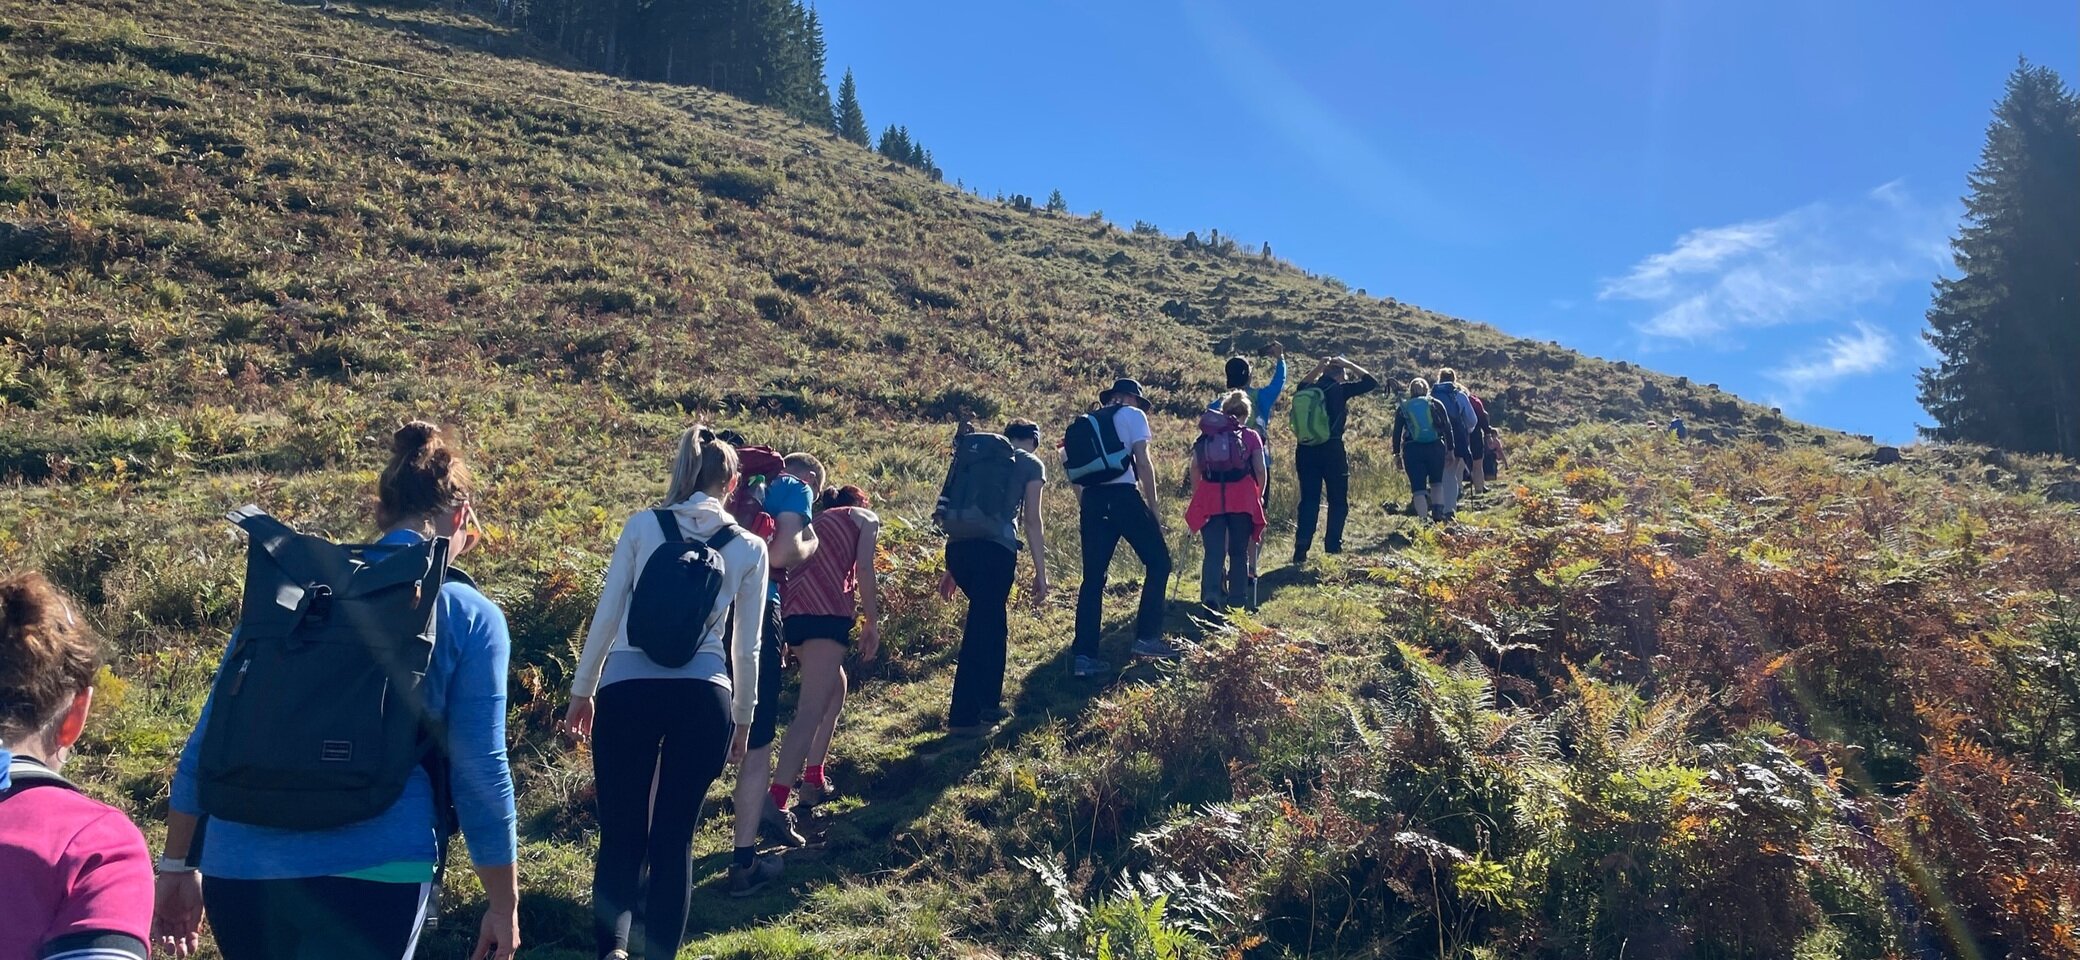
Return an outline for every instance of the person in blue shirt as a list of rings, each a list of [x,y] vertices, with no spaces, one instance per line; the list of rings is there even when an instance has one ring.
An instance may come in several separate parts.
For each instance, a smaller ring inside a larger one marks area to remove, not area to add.
[[[1287,377],[1287,368],[1282,343],[1273,340],[1265,348],[1265,353],[1275,361],[1271,379],[1261,388],[1252,388],[1253,370],[1249,359],[1238,355],[1227,359],[1225,370],[1227,390],[1210,402],[1208,410],[1219,411],[1229,391],[1242,390],[1250,392],[1253,414],[1252,425],[1264,443],[1266,466],[1262,494],[1262,503],[1268,510],[1270,498],[1269,476],[1271,463],[1269,425],[1273,408],[1283,392]],[[1252,582],[1256,579],[1262,542],[1260,538],[1251,542],[1249,560],[1249,577]]]
[[[200,814],[198,753],[211,710],[208,703],[182,752],[172,787],[155,907],[154,935],[170,953],[192,953],[204,912],[225,960],[332,958],[393,960],[413,955],[428,907],[439,847],[433,784],[424,770],[415,771],[391,808],[371,819],[328,830],[294,831],[213,819],[197,870],[187,865]],[[454,806],[469,854],[489,900],[472,958],[512,956],[519,946],[515,803],[505,735],[510,638],[504,616],[495,604],[471,586],[451,580],[439,590],[435,648],[424,685],[426,709],[445,732]],[[429,422],[413,421],[395,433],[392,460],[380,477],[377,521],[383,531],[376,545],[409,546],[432,537],[449,537],[453,557],[467,553],[479,536],[470,497],[470,471]]]
[[[800,847],[807,841],[798,831],[795,813],[779,808],[771,799],[772,763],[782,686],[784,641],[781,596],[784,572],[800,566],[814,555],[819,543],[811,526],[813,503],[825,473],[817,458],[801,452],[784,457],[784,471],[768,483],[762,502],[764,511],[774,519],[775,531],[769,545],[769,556],[775,575],[771,578],[760,643],[757,709],[751,725],[746,756],[738,771],[738,784],[733,795],[735,845],[732,862],[732,895],[749,896],[771,878],[756,854],[760,839],[774,846]]]

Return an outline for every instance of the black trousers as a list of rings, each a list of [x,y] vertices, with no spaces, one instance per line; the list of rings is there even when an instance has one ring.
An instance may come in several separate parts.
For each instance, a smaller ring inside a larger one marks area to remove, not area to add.
[[[1294,550],[1295,558],[1304,558],[1312,546],[1325,488],[1328,501],[1328,519],[1323,541],[1324,550],[1331,554],[1341,552],[1343,534],[1348,511],[1348,460],[1343,441],[1339,438],[1319,445],[1300,446],[1296,449],[1295,464],[1300,488]]]
[[[1008,636],[1008,604],[1016,573],[1017,553],[999,543],[987,540],[959,540],[946,544],[946,564],[968,603],[948,717],[949,726],[978,725],[984,712],[1000,706],[1006,665]]]
[[[1079,656],[1097,657],[1103,616],[1103,597],[1112,558],[1121,539],[1125,540],[1147,570],[1136,620],[1136,640],[1161,638],[1168,579],[1172,569],[1171,556],[1159,523],[1134,484],[1108,484],[1084,489],[1081,501],[1082,582],[1079,590],[1072,654]]]
[[[592,891],[597,956],[618,949],[628,950],[631,918],[640,909],[645,941],[642,955],[651,958],[675,957],[683,939],[691,896],[691,846],[707,791],[724,769],[733,732],[730,693],[718,684],[694,679],[638,679],[608,684],[597,693],[592,749],[600,839]]]
[[[244,880],[204,877],[204,908],[224,960],[402,960],[413,956],[424,920],[431,883],[390,883],[335,877],[271,880]]]

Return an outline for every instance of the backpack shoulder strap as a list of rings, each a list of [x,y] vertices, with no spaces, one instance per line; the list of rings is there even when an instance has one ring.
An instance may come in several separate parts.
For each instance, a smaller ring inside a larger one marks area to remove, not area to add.
[[[8,766],[9,787],[0,793],[0,800],[5,800],[31,789],[46,787],[58,788],[78,792],[78,787],[63,776],[39,763],[21,758],[16,758]]]
[[[669,509],[653,509],[651,513],[658,522],[667,542],[673,542],[682,540],[684,536],[679,526],[676,516]]]
[[[727,525],[707,541],[707,546],[712,549],[719,550],[735,540],[743,533],[736,524],[732,523]]]

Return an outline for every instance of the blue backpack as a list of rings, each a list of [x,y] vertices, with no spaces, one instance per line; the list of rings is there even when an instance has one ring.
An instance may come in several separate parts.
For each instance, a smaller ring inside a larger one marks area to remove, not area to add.
[[[693,660],[716,615],[717,599],[724,583],[725,567],[721,549],[738,537],[740,529],[732,523],[706,541],[689,539],[682,533],[676,515],[666,509],[651,510],[664,532],[666,541],[651,553],[638,576],[625,623],[629,644],[666,668],[678,668]]]

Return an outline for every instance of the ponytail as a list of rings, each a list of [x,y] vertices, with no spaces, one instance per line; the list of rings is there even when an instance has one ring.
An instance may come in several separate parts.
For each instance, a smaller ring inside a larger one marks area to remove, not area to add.
[[[685,501],[697,493],[726,489],[729,481],[737,475],[739,458],[734,447],[703,427],[697,426],[683,431],[679,439],[667,491],[662,506],[668,506]]]

